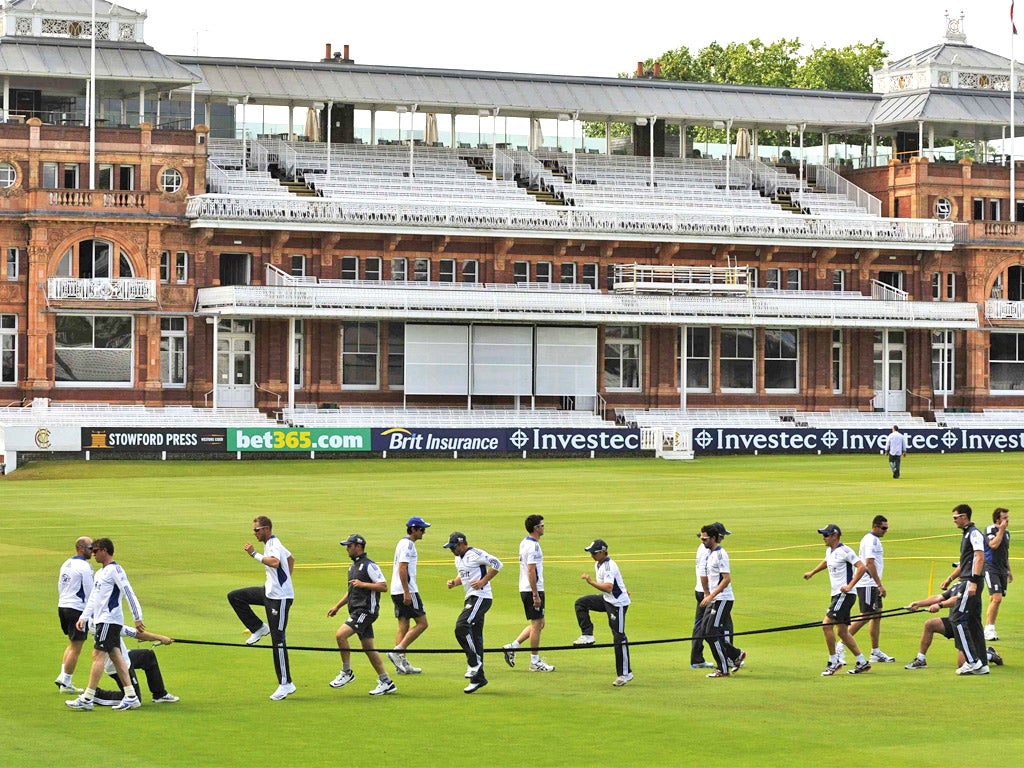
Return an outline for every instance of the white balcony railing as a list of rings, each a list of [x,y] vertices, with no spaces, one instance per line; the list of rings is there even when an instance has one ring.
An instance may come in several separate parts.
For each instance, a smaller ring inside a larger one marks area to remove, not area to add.
[[[990,299],[985,302],[985,318],[988,320],[1024,320],[1024,301],[1014,301],[1002,299]]]
[[[73,300],[123,302],[156,301],[156,285],[154,280],[130,278],[50,278],[47,282],[47,297],[52,300]]]
[[[210,194],[189,198],[185,215],[196,226],[214,226],[216,222],[254,223],[262,229],[302,228],[307,229],[346,227],[391,231],[416,230],[518,232],[558,236],[574,233],[634,240],[671,238],[682,240],[692,240],[752,238],[762,242],[857,243],[897,248],[922,247],[950,251],[954,240],[954,223],[933,220],[835,217],[821,217],[785,214],[761,216],[716,209],[683,210],[647,209],[595,209],[540,206],[472,205],[446,204],[442,201],[413,200],[403,203],[386,201],[353,203],[322,198],[300,199],[293,196],[229,195]]]

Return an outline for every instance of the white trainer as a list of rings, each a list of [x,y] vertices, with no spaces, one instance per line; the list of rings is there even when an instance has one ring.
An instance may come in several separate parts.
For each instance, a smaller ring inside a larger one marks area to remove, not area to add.
[[[396,674],[406,674],[405,666],[408,663],[404,656],[402,651],[396,648],[395,650],[386,653],[387,658],[392,662],[396,669]]]
[[[997,632],[994,626],[986,626],[984,632],[984,637],[986,641],[998,641],[999,639]]]
[[[259,628],[250,634],[250,635],[245,642],[246,645],[255,645],[261,638],[270,634],[270,629],[265,623]]]
[[[633,679],[633,673],[628,673],[623,675],[618,676],[613,682],[613,686],[617,687],[621,687],[625,685]]]
[[[124,711],[137,709],[141,707],[141,703],[138,697],[132,697],[130,698],[126,697],[112,707],[112,711]]]
[[[93,702],[92,700],[88,700],[81,696],[80,696],[72,700],[65,700],[65,705],[73,710],[84,711],[90,711],[94,709]]]
[[[369,691],[369,695],[374,696],[390,694],[395,693],[397,690],[395,683],[390,680],[385,681],[378,681],[377,685],[373,690]]]
[[[334,680],[330,681],[329,685],[333,688],[341,688],[354,681],[355,677],[354,673],[350,670],[341,670]]]
[[[285,684],[281,684],[269,698],[276,701],[285,699],[288,696],[296,691],[296,686],[292,683],[287,683]]]
[[[153,697],[152,702],[157,704],[162,703],[175,703],[179,701],[179,697],[172,694],[169,692],[160,697]]]
[[[977,674],[982,667],[982,663],[980,660],[973,663],[967,662],[965,661],[963,665],[956,670],[956,675],[962,675]]]
[[[531,662],[529,669],[532,672],[551,672],[555,671],[555,667],[546,663],[542,660],[535,662]]]
[[[870,653],[869,661],[873,663],[892,663],[896,661],[895,657],[892,657],[879,649]]]
[[[595,642],[595,638],[591,635],[583,634],[573,642],[573,646],[582,646],[593,645]]]
[[[469,679],[473,678],[479,671],[480,667],[478,666],[468,666],[465,674],[463,678]]]

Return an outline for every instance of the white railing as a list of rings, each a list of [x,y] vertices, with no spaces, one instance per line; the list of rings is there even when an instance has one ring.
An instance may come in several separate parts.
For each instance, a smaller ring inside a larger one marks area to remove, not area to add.
[[[816,186],[823,187],[826,192],[841,195],[853,202],[857,207],[862,208],[871,216],[881,216],[881,201],[864,190],[852,184],[834,171],[822,165],[809,166],[816,180]]]
[[[264,228],[276,229],[276,225],[333,228],[341,224],[355,228],[405,230],[479,231],[532,232],[560,235],[578,232],[640,240],[670,235],[680,239],[733,238],[811,242],[820,245],[830,242],[878,243],[891,247],[901,244],[910,247],[924,246],[934,249],[953,245],[954,224],[935,220],[797,216],[791,214],[769,215],[742,214],[727,210],[601,210],[530,205],[521,207],[430,204],[364,203],[324,199],[302,199],[294,196],[226,195],[210,194],[189,198],[185,215],[199,227],[215,221],[258,222]]]
[[[262,144],[257,141],[252,141],[249,145],[247,163],[246,167],[252,170],[265,171],[268,169],[269,159],[269,154],[267,148]]]
[[[740,159],[736,161],[739,166],[749,168],[753,179],[753,186],[764,191],[765,195],[770,198],[775,196],[779,191],[786,192],[806,188],[807,184],[796,176],[786,171],[782,171],[765,163],[755,160],[746,160]]]
[[[1024,301],[1014,301],[1002,299],[990,299],[985,302],[985,318],[989,320],[1024,320]]]
[[[47,298],[53,300],[121,301],[156,301],[156,284],[153,280],[134,278],[49,278],[47,282]]]
[[[873,299],[884,301],[908,301],[909,295],[907,292],[876,280],[871,279],[871,295]]]
[[[494,169],[494,178],[499,178],[503,180],[513,180],[515,176],[515,160],[507,152],[500,150],[495,150],[496,167]]]
[[[748,267],[680,266],[676,267],[635,264],[615,265],[615,282],[614,289],[616,293],[681,293],[748,292]]]
[[[314,276],[294,276],[271,264],[266,264],[266,273],[265,284],[269,286],[287,286],[314,285],[318,283],[318,279]]]

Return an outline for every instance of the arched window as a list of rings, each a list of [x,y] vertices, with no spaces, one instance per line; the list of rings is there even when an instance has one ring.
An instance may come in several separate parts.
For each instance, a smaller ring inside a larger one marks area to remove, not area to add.
[[[124,250],[119,250],[116,265],[113,259],[114,245],[110,241],[87,239],[69,248],[62,256],[57,268],[56,276],[72,278],[132,278],[134,274],[130,260]]]

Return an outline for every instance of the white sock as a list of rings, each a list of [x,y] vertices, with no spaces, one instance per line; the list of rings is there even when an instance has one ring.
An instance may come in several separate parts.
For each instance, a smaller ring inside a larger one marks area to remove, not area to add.
[[[540,658],[539,654],[531,654],[531,663],[535,664],[540,662]]]
[[[137,694],[135,689],[133,685],[129,685],[124,687],[124,698],[130,699],[137,698]]]

